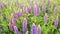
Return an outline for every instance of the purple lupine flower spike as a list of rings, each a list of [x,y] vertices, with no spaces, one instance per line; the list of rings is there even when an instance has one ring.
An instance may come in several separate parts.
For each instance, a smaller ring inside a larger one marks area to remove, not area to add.
[[[23,29],[23,34],[25,34],[27,30],[27,20],[28,19],[24,18],[22,27]]]
[[[30,7],[32,11],[33,9],[33,0],[30,0]]]
[[[8,7],[6,6],[8,5],[4,4],[4,8]]]
[[[48,0],[48,5],[49,9],[48,7],[48,13],[50,13],[50,9],[51,3],[50,5],[50,0]]]
[[[37,34],[37,28],[35,24],[33,22],[32,27],[32,34]]]
[[[16,22],[14,18],[14,14],[11,18],[11,22],[13,25],[14,27],[16,24]]]
[[[21,17],[22,15],[22,9],[20,9],[18,13],[18,16]]]
[[[2,8],[2,3],[0,3],[0,8]]]
[[[12,23],[10,23],[8,24],[10,31],[13,31],[13,27]]]
[[[19,34],[18,28],[15,26],[14,25],[14,30],[16,34]]]
[[[37,3],[34,7],[34,16],[37,17],[39,11]]]
[[[50,7],[50,5],[51,7],[50,0],[48,0],[48,7]]]
[[[45,11],[45,0],[44,1],[42,4],[42,12],[44,15]]]
[[[44,18],[44,23],[46,24],[48,20],[48,16],[46,12]]]
[[[17,11],[19,12],[15,12],[15,15],[13,15],[17,18],[20,18],[22,15],[22,10]]]
[[[28,6],[25,6],[25,14],[29,14],[28,10]]]
[[[24,7],[24,3],[21,2],[20,4],[20,8],[23,8]]]
[[[58,27],[58,15],[54,23],[55,28],[56,27]]]
[[[37,30],[37,34],[41,34],[41,29],[40,25],[38,25]]]

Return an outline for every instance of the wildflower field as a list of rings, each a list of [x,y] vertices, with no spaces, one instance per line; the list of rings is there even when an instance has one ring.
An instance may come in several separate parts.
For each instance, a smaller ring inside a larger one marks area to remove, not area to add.
[[[60,0],[0,0],[0,34],[60,34]]]

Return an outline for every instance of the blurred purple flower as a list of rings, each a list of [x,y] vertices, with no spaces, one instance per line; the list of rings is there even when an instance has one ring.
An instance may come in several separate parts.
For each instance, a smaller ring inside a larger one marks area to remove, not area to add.
[[[8,24],[10,31],[13,31],[13,27],[12,23],[10,23]]]
[[[0,3],[0,8],[2,8],[2,3]]]
[[[23,34],[25,34],[27,31],[27,20],[28,19],[24,18],[22,27],[23,29]]]
[[[51,7],[50,0],[48,0],[48,7],[50,7],[50,5]]]
[[[50,13],[50,7],[51,5],[50,0],[48,0],[48,13]]]
[[[37,3],[34,7],[34,15],[36,18],[39,12],[39,9]]]
[[[25,6],[25,14],[29,14],[31,10],[29,10],[31,9],[27,7],[29,6]]]
[[[21,2],[20,4],[20,8],[23,8],[24,7],[24,3]]]
[[[40,25],[38,25],[37,30],[37,34],[41,34],[41,29]]]
[[[48,20],[48,16],[45,12],[44,21],[45,25],[46,24]]]
[[[55,28],[56,27],[58,27],[58,15],[54,23]]]
[[[14,16],[17,18],[20,18],[22,15],[22,10],[17,11],[19,12],[15,12]]]
[[[30,7],[32,11],[33,9],[33,0],[30,0]]]
[[[5,9],[7,6],[5,3],[4,5]]]
[[[11,23],[14,25],[12,26],[16,26],[16,22],[14,18],[14,14],[11,18]]]
[[[37,28],[35,24],[33,22],[32,27],[32,34],[37,34]]]
[[[19,34],[18,28],[15,26],[14,25],[14,30],[16,34]]]
[[[45,11],[45,0],[44,1],[42,4],[42,12],[44,15]]]

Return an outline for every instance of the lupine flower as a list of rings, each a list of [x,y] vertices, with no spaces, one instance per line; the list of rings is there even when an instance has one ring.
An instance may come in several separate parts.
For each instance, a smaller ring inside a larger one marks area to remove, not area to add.
[[[14,14],[11,18],[11,22],[13,25],[14,27],[16,24],[16,22],[14,18]]]
[[[44,1],[42,4],[42,12],[44,15],[45,11],[45,0]]]
[[[35,24],[33,22],[32,27],[32,34],[37,34],[37,28]]]
[[[48,17],[46,13],[45,12],[44,21],[45,25],[46,24],[48,20]]]
[[[28,19],[24,18],[22,27],[23,29],[23,34],[25,34],[27,30],[27,20]]]
[[[4,8],[8,7],[6,6],[8,5],[4,4]]]
[[[2,8],[2,3],[0,3],[0,8]]]
[[[38,5],[35,5],[34,8],[34,16],[36,17],[37,16],[39,12]]]
[[[14,25],[14,30],[16,34],[19,34],[18,28],[15,26]]]
[[[33,10],[33,3],[30,2],[30,9]]]
[[[21,2],[20,4],[20,8],[23,8],[24,7],[24,3]]]
[[[41,34],[41,29],[40,25],[38,25],[37,30],[37,34]]]
[[[10,23],[8,24],[10,31],[13,31],[13,27],[12,23]]]
[[[30,0],[30,7],[32,11],[33,9],[33,0]]]
[[[50,13],[50,9],[51,3],[50,5],[50,0],[48,0],[48,13]]]
[[[36,2],[39,6],[40,1],[41,0],[36,0]]]
[[[55,28],[56,27],[58,27],[58,15],[54,23]]]
[[[25,6],[25,14],[29,14],[31,11],[31,9],[27,6]]]
[[[50,7],[50,5],[51,7],[50,0],[48,0],[48,7]]]
[[[17,11],[19,12],[15,12],[14,16],[17,18],[20,18],[22,15],[22,10]]]

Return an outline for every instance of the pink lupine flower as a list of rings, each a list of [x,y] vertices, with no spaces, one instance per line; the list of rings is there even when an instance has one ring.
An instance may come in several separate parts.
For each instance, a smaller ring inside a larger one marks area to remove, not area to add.
[[[16,24],[16,20],[15,22],[14,14],[11,18],[11,22],[13,25],[14,27]]]
[[[4,5],[4,9],[5,8],[8,6],[6,4],[2,4]]]
[[[25,34],[27,30],[27,20],[28,19],[24,18],[22,27],[23,31],[23,34]]]
[[[24,7],[24,3],[21,2],[20,4],[20,8],[23,8]]]
[[[52,6],[51,5],[50,0],[48,0],[48,7]]]
[[[55,28],[56,27],[58,27],[58,15],[54,23]]]
[[[45,4],[45,0],[44,1],[42,4],[42,12],[44,15],[45,12],[45,7],[46,9],[45,5],[46,6]]]
[[[22,15],[22,10],[17,11],[19,12],[15,12],[14,16],[17,18],[20,18]]]
[[[10,23],[8,24],[10,31],[13,31],[13,27],[12,23]]]
[[[48,13],[50,13],[50,7],[51,5],[50,0],[48,0]]]
[[[37,30],[37,34],[41,34],[41,29],[40,25],[38,25]]]
[[[14,30],[16,34],[19,34],[18,28],[15,26],[14,25]]]
[[[24,10],[25,8],[25,14],[29,14],[31,11],[31,9],[27,6],[25,6]]]
[[[46,24],[48,20],[48,16],[45,12],[44,21],[45,25]]]
[[[2,3],[0,3],[0,8],[2,8]]]

